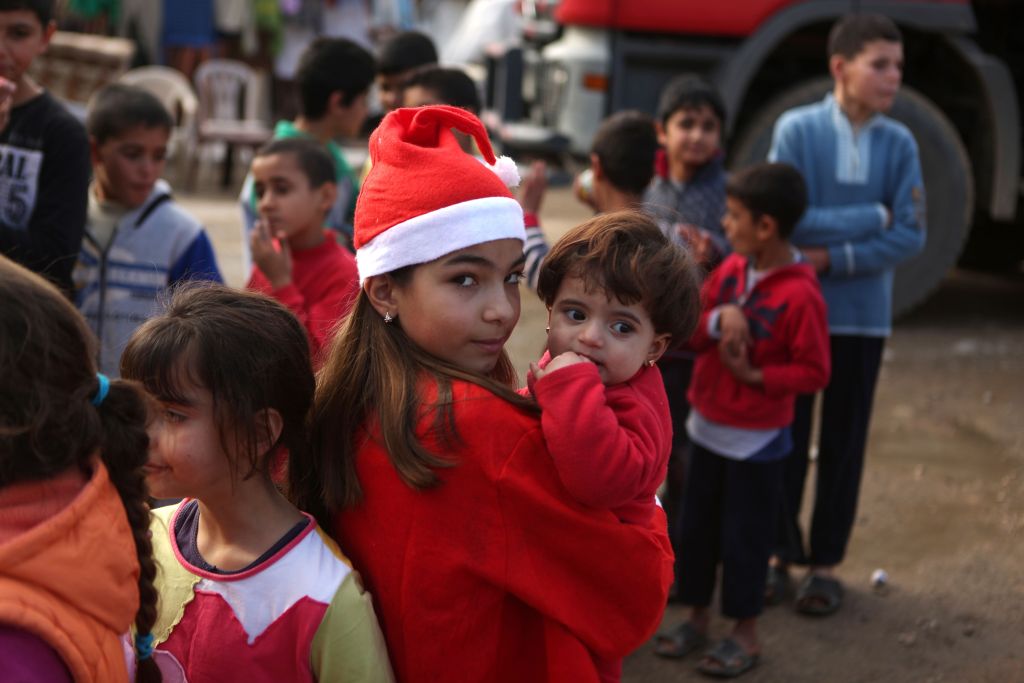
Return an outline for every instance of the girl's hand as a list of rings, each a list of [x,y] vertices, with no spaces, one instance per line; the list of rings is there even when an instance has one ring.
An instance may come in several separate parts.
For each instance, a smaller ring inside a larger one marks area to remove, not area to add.
[[[287,240],[287,236],[284,232],[278,233],[276,245],[270,234],[266,223],[262,220],[257,220],[251,237],[250,246],[254,263],[269,281],[274,290],[292,284],[292,261],[290,247]]]
[[[585,357],[570,351],[566,351],[553,358],[543,369],[535,362],[531,362],[530,369],[536,379],[539,380],[547,374],[572,365],[591,361]]]

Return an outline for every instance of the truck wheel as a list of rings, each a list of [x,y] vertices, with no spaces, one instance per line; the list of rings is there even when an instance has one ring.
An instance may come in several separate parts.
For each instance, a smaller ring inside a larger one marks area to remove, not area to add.
[[[972,174],[969,159],[957,132],[944,114],[927,98],[911,87],[903,86],[889,115],[908,126],[918,143],[927,197],[927,238],[925,247],[919,255],[901,265],[896,271],[893,308],[895,316],[903,315],[926,299],[956,263],[969,232],[974,199]],[[738,134],[730,154],[730,168],[735,169],[766,158],[770,145],[773,126],[779,116],[788,109],[819,100],[833,87],[829,78],[818,78],[791,88],[762,108]]]

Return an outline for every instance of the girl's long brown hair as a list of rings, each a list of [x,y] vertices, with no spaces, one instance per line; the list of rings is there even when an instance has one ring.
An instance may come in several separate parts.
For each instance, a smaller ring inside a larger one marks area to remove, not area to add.
[[[20,482],[44,480],[75,467],[87,474],[92,456],[98,450],[124,506],[133,536],[140,569],[138,584],[140,603],[134,622],[136,633],[149,635],[156,618],[155,562],[152,557],[146,487],[142,467],[148,457],[147,400],[136,383],[112,380],[106,399],[97,408],[90,403],[97,391],[96,342],[81,316],[56,288],[36,275],[0,256],[0,414],[0,488]],[[152,657],[138,662],[136,682],[158,683],[162,677]]]
[[[452,380],[469,381],[524,409],[537,411],[536,403],[515,393],[516,372],[503,351],[494,370],[486,377],[450,365],[423,351],[404,334],[399,321],[387,325],[370,303],[366,293],[361,291],[349,316],[340,327],[332,343],[325,363],[319,372],[311,420],[311,445],[309,458],[289,458],[290,495],[297,506],[314,514],[328,528],[332,528],[330,514],[360,501],[363,491],[356,473],[357,435],[369,419],[376,419],[388,457],[404,482],[417,490],[436,486],[439,480],[434,468],[453,466],[457,463],[425,448],[416,429],[426,416],[432,416],[431,434],[441,443],[456,444],[459,438],[454,426]],[[420,391],[423,380],[433,381],[437,387],[437,403],[425,404]],[[389,274],[400,285],[408,281],[411,267]]]

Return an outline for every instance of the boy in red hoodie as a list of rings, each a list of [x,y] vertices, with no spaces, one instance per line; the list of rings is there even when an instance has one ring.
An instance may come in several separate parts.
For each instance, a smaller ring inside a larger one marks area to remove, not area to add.
[[[319,367],[320,353],[326,346],[338,322],[349,312],[358,289],[358,275],[354,256],[338,243],[335,232],[325,228],[326,217],[335,199],[336,189],[334,165],[328,153],[317,142],[302,138],[279,138],[258,150],[251,164],[259,217],[250,241],[254,265],[246,288],[266,294],[286,305],[298,318],[307,331],[315,368]]]
[[[782,484],[783,462],[792,449],[790,432],[796,395],[819,391],[829,381],[830,365],[825,305],[813,270],[787,240],[806,207],[806,188],[800,173],[787,164],[758,164],[733,175],[726,187],[725,233],[734,251],[709,277],[702,290],[702,317],[691,343],[698,355],[688,397],[692,407],[686,428],[693,447],[685,494],[680,539],[682,553],[679,593],[682,602],[693,607],[689,620],[661,636],[656,651],[663,656],[682,657],[706,643],[717,564],[723,563],[722,614],[737,621],[732,633],[704,656],[697,668],[705,674],[734,677],[754,667],[761,653],[755,625],[764,603],[764,587]]]

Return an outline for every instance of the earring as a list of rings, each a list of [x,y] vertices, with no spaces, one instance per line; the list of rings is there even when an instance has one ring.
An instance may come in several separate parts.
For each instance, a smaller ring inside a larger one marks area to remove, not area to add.
[[[390,324],[395,318],[390,314],[391,313],[386,311],[383,319],[385,324]]]
[[[547,333],[551,332],[550,331],[550,326],[546,326],[545,331]]]
[[[651,359],[647,359],[644,363],[647,367],[653,367],[655,364],[655,360]]]

